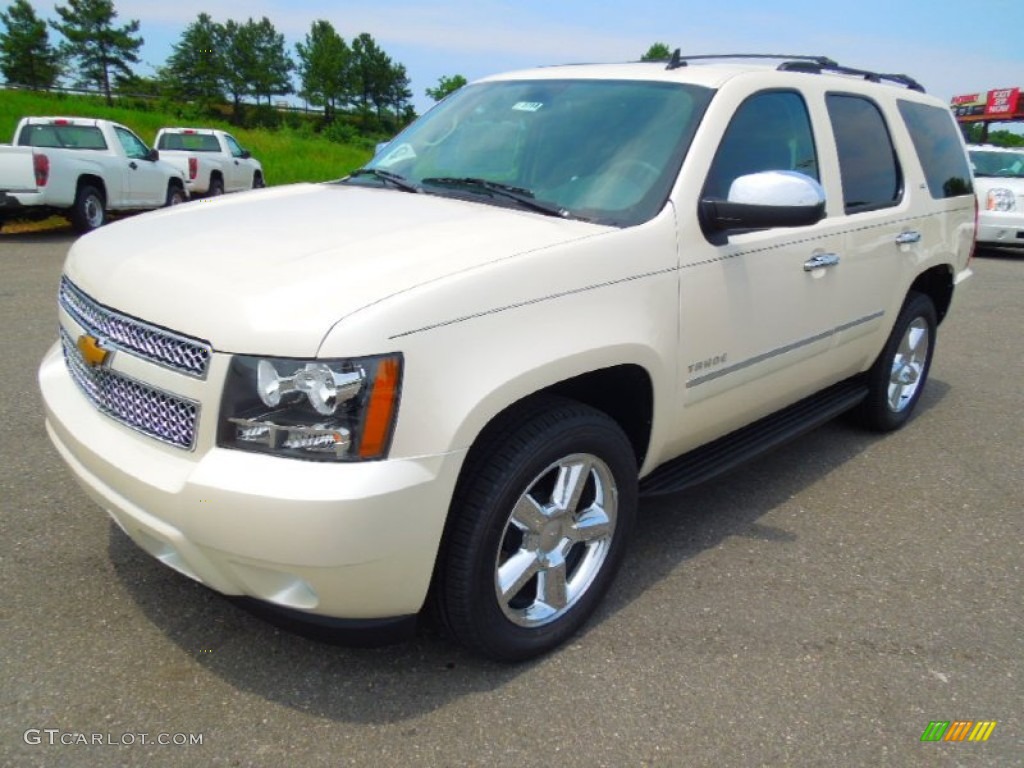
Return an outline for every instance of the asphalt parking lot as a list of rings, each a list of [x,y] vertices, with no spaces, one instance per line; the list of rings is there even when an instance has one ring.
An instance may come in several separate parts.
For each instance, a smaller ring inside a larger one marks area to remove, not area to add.
[[[940,333],[932,377],[916,417],[902,432],[881,438],[835,422],[723,479],[685,493],[646,503],[624,570],[596,620],[566,648],[528,665],[504,666],[478,661],[425,630],[409,643],[371,650],[325,644],[276,628],[159,564],[137,549],[76,486],[44,434],[35,368],[56,333],[55,290],[70,233],[0,236],[0,383],[0,570],[3,673],[0,677],[0,766],[953,766],[1024,765],[1024,634],[1021,553],[1024,514],[1024,255],[988,254],[973,261],[974,273]],[[930,721],[996,721],[987,742],[921,742]]]

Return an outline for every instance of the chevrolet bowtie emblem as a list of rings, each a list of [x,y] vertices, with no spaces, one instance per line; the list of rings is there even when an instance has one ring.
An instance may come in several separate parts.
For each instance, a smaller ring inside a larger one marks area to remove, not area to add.
[[[77,346],[82,356],[85,363],[92,367],[102,366],[108,359],[110,352],[102,348],[98,339],[86,334],[82,334],[77,341]]]

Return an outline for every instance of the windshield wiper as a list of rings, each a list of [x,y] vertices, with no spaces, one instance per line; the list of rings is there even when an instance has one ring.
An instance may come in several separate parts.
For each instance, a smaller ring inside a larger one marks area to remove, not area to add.
[[[569,211],[558,205],[537,200],[530,190],[474,177],[432,177],[421,180],[424,185],[454,186],[483,190],[492,196],[497,196],[512,200],[529,209],[554,217],[565,218],[569,217]]]
[[[406,192],[417,193],[421,191],[419,187],[402,176],[388,171],[375,168],[364,167],[351,172],[347,178],[352,178],[362,176],[372,176],[392,185]]]

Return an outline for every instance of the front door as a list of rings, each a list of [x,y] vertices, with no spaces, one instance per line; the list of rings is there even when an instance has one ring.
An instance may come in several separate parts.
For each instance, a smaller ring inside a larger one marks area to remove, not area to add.
[[[834,374],[827,359],[835,331],[833,306],[836,276],[828,265],[842,244],[841,225],[827,218],[811,226],[722,233],[701,226],[696,201],[681,213],[680,335],[678,435],[685,435],[673,449],[682,451],[729,432],[825,386]],[[820,181],[815,139],[805,97],[794,89],[758,92],[739,103],[717,149],[694,147],[693,156],[714,155],[698,198],[727,200],[732,182],[740,176],[772,170],[797,172]]]
[[[149,148],[132,132],[120,127],[114,128],[126,156],[124,173],[126,193],[126,207],[140,207],[149,208],[162,206],[166,202],[167,180],[163,171],[149,158]]]

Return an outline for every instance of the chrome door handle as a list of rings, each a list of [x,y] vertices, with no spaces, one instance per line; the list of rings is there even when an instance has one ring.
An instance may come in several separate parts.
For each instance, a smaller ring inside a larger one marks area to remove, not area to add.
[[[920,241],[922,236],[921,236],[920,232],[914,231],[904,231],[896,237],[896,243],[900,245],[912,244]]]
[[[831,253],[816,254],[815,256],[803,263],[804,271],[812,271],[818,269],[838,265],[840,260],[838,255]]]

